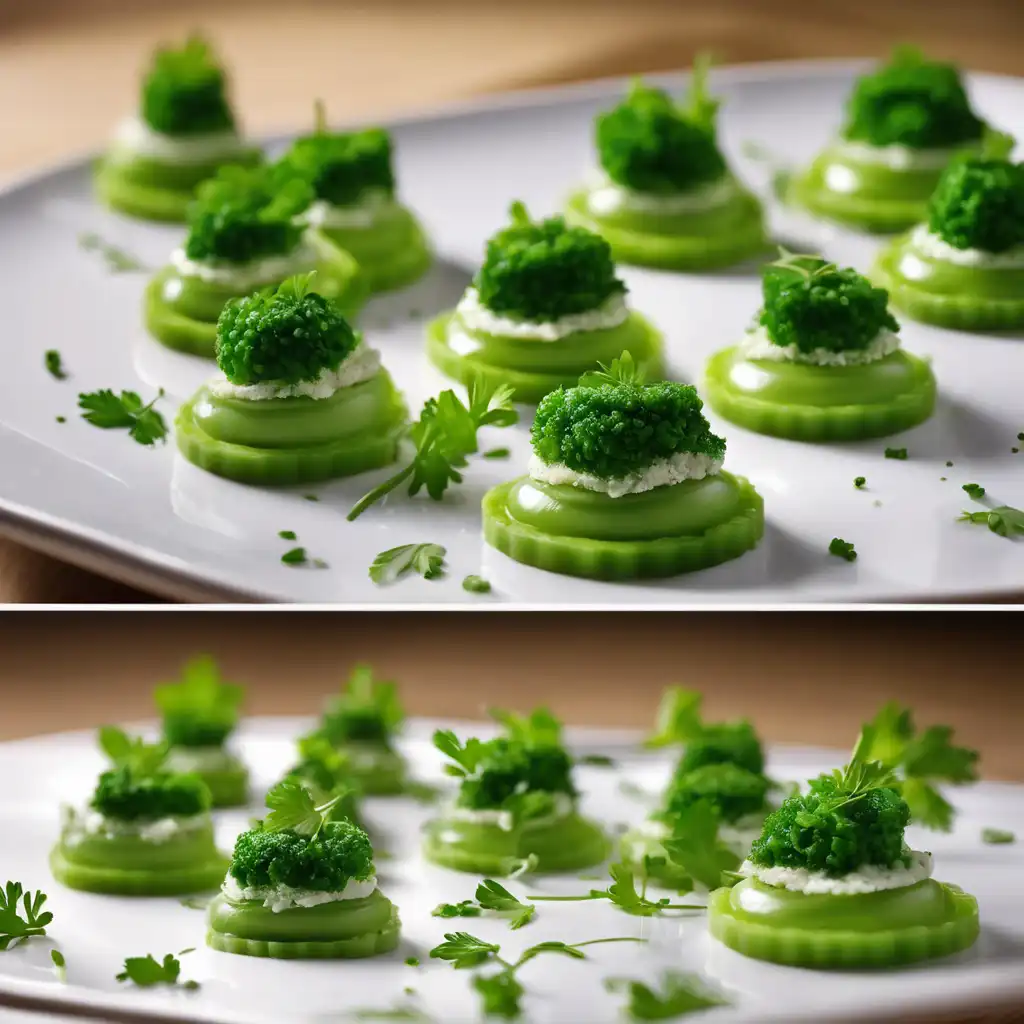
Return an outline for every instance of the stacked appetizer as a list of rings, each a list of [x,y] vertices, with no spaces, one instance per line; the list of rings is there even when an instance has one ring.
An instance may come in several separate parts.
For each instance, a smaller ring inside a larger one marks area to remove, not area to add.
[[[851,440],[893,434],[919,424],[933,413],[937,387],[929,363],[902,350],[898,324],[887,309],[888,294],[851,268],[841,268],[818,257],[786,254],[765,268],[763,286],[764,305],[739,345],[718,352],[708,361],[705,389],[711,408],[730,421],[758,433],[807,441]]]
[[[911,814],[894,776],[879,762],[862,760],[857,751],[846,768],[810,781],[808,792],[792,796],[770,815],[739,872],[748,877],[731,888],[720,888],[712,894],[709,906],[709,930],[720,942],[748,956],[783,964],[824,968],[887,967],[951,954],[971,947],[979,934],[978,902],[958,888],[932,879],[932,854],[909,849],[903,836]]]
[[[511,224],[488,239],[484,262],[455,310],[439,317],[428,327],[427,352],[432,362],[447,375],[467,385],[475,379],[513,387],[517,401],[533,403],[557,387],[574,383],[578,376],[630,349],[640,367],[654,380],[662,377],[661,336],[645,318],[628,308],[625,299],[626,287],[618,277],[609,246],[601,237],[582,227],[569,227],[560,216],[534,223],[520,201],[510,207]]]
[[[215,354],[218,318],[230,300],[247,296],[256,289],[278,285],[287,278],[316,270],[318,290],[350,315],[357,311],[367,294],[367,284],[354,259],[300,219],[315,198],[309,183],[269,166],[253,168],[226,167],[200,186],[188,217],[189,232],[183,246],[171,252],[170,264],[155,275],[145,292],[145,322],[150,334],[169,348],[212,358]]]
[[[696,62],[687,103],[679,105],[665,92],[636,81],[619,107],[598,116],[594,130],[599,167],[592,182],[570,196],[565,213],[570,222],[598,232],[610,243],[614,257],[624,263],[681,271],[713,269],[735,264],[761,252],[766,247],[761,203],[734,177],[717,143],[716,117],[718,103],[707,94],[708,61]]]
[[[171,772],[165,765],[166,745],[148,745],[111,726],[100,731],[101,747],[113,763],[113,767],[101,774],[88,805],[83,809],[65,807],[60,838],[49,859],[55,879],[71,888],[92,892],[139,896],[161,896],[192,893],[217,886],[228,860],[215,847],[209,788],[198,776]]]
[[[162,733],[168,748],[166,766],[170,771],[195,774],[209,787],[213,807],[243,806],[247,801],[248,771],[237,755],[226,747],[226,741],[237,726],[239,706],[243,697],[243,687],[222,681],[215,659],[207,655],[193,659],[186,665],[180,681],[158,687],[155,692],[155,700],[162,713]]]
[[[207,945],[222,952],[281,959],[328,959],[369,957],[393,950],[399,942],[400,924],[397,909],[377,887],[372,845],[365,831],[350,820],[333,818],[338,795],[322,800],[296,781],[283,781],[267,795],[268,816],[237,838],[226,878],[208,911]]]
[[[896,51],[887,65],[857,81],[847,104],[845,121],[839,138],[825,149],[805,172],[791,181],[789,199],[819,215],[872,232],[891,232],[905,229],[924,218],[927,201],[951,157],[965,149],[980,149],[986,126],[973,110],[957,69],[953,65],[926,60],[917,49],[903,48]]]
[[[583,377],[577,387],[557,389],[540,402],[532,428],[533,450],[528,475],[490,489],[483,499],[484,536],[488,543],[517,561],[550,571],[599,579],[623,579],[672,575],[704,568],[735,558],[756,546],[763,533],[763,501],[747,480],[722,470],[726,441],[712,433],[695,389],[687,384],[643,382],[627,353],[607,370]]]
[[[407,778],[407,766],[400,753],[395,749],[394,740],[404,717],[395,682],[375,679],[372,668],[364,663],[353,669],[347,684],[339,695],[330,702],[311,740],[322,739],[343,757],[350,773],[363,793],[380,796],[397,795],[404,790]]]
[[[125,121],[119,128],[114,144],[96,167],[96,186],[99,199],[112,208],[139,218],[158,221],[182,222],[198,185],[226,164],[254,165],[263,159],[260,150],[246,144],[239,134],[227,94],[224,72],[203,40],[193,36],[183,47],[158,49],[142,82],[139,115]]]
[[[989,134],[982,155],[955,158],[943,174],[929,202],[926,220],[881,252],[873,274],[889,290],[894,304],[916,319],[945,326],[973,330],[1021,328],[1024,324],[1024,165],[1009,160],[1014,142],[1009,136]]]
[[[456,800],[441,816],[427,823],[423,854],[432,862],[456,870],[494,876],[515,874],[531,863],[541,872],[570,872],[602,863],[610,848],[601,827],[580,815],[577,808],[578,796],[572,777],[572,760],[561,742],[560,724],[542,709],[526,719],[506,715],[506,735],[486,741],[471,737],[464,745],[449,729],[434,734],[434,744],[449,760],[445,771],[461,779]]]
[[[377,292],[404,287],[419,278],[430,267],[431,255],[425,235],[414,215],[397,201],[391,138],[385,130],[374,128],[347,133],[332,133],[327,130],[322,104],[317,104],[315,132],[296,140],[277,165],[283,175],[299,177],[310,185],[316,198],[303,215],[304,220],[353,257],[364,273],[370,290]]]
[[[394,462],[407,421],[405,405],[378,355],[349,324],[339,307],[321,288],[319,274],[289,278],[278,287],[228,301],[217,321],[216,359],[223,374],[207,383],[178,412],[175,438],[181,453],[190,461],[211,473],[245,483],[280,485],[351,475]]]

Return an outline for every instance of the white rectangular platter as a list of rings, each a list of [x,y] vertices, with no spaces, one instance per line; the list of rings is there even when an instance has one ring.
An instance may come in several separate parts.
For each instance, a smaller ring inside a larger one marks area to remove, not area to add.
[[[364,961],[286,962],[235,956],[204,948],[204,914],[173,899],[131,899],[79,893],[62,888],[50,877],[46,856],[58,833],[59,803],[85,800],[103,763],[91,733],[71,733],[0,745],[0,777],[19,781],[0,790],[0,881],[10,877],[47,892],[54,919],[47,935],[0,955],[0,1008],[6,996],[59,1011],[88,1008],[95,1013],[223,1024],[323,1024],[373,1018],[371,1013],[407,1009],[425,1024],[467,1024],[481,1019],[471,976],[427,955],[448,931],[464,930],[501,946],[503,955],[516,956],[526,947],[545,940],[573,941],[631,935],[649,941],[589,947],[586,961],[541,955],[522,970],[524,1024],[571,1021],[604,1024],[622,1020],[623,997],[604,990],[608,977],[627,977],[654,982],[666,967],[700,975],[731,1004],[694,1018],[714,1024],[864,1021],[939,1010],[973,1012],[1024,1000],[1024,862],[1020,845],[984,846],[979,831],[989,825],[1024,834],[1024,787],[985,782],[951,794],[958,809],[955,832],[945,835],[909,829],[910,845],[934,851],[937,877],[961,886],[978,898],[983,932],[972,951],[898,972],[821,972],[779,967],[745,959],[708,938],[704,914],[646,919],[632,917],[604,902],[540,904],[534,922],[515,932],[497,918],[439,919],[429,913],[436,904],[471,898],[479,878],[429,866],[419,855],[419,829],[431,810],[406,798],[364,800],[368,826],[377,848],[391,855],[377,862],[381,887],[400,908],[403,939],[395,953]],[[637,735],[569,729],[568,741],[575,754],[599,752],[616,758],[615,768],[578,767],[583,811],[614,831],[643,820],[650,807],[635,789],[656,794],[670,773],[670,757],[640,753]],[[218,839],[224,848],[259,810],[262,793],[293,760],[293,740],[311,724],[297,719],[255,719],[242,726],[239,749],[254,771],[255,800],[245,811],[217,813]],[[182,978],[200,982],[199,990],[132,988],[114,980],[127,956],[174,952],[191,947],[196,951],[182,956]],[[454,727],[461,736],[486,734],[487,727],[419,720],[411,722],[402,745],[418,778],[440,783],[440,759],[428,741],[434,727]],[[802,780],[843,763],[844,752],[802,748],[770,750],[768,772],[779,781]],[[600,867],[585,878],[537,876],[506,883],[516,895],[582,893],[603,883],[591,880]],[[67,960],[67,982],[58,980],[49,959],[55,945]]]
[[[170,422],[176,405],[211,373],[209,362],[165,350],[145,335],[140,310],[145,274],[110,274],[98,257],[75,244],[80,232],[96,232],[156,268],[180,239],[182,230],[136,223],[101,210],[92,199],[86,160],[20,183],[0,195],[0,286],[4,371],[0,378],[0,530],[35,546],[173,597],[369,605],[656,606],[983,599],[1024,593],[1024,546],[955,519],[968,503],[960,485],[981,482],[994,504],[1024,505],[1024,455],[1011,452],[1024,425],[1024,339],[974,335],[903,322],[907,350],[932,358],[941,391],[932,421],[906,434],[860,443],[812,445],[758,436],[710,417],[713,427],[728,438],[727,467],[750,478],[766,500],[767,533],[759,549],[717,569],[661,581],[617,585],[563,577],[519,565],[482,544],[479,499],[490,486],[525,470],[531,409],[514,429],[489,431],[483,446],[509,446],[511,460],[477,460],[441,503],[397,493],[350,525],[343,517],[356,499],[389,474],[382,471],[315,487],[270,491],[234,484],[201,472],[177,455],[173,441],[152,451],[134,444],[122,432],[97,430],[78,418],[76,393],[106,387],[169,392],[160,407]],[[449,385],[423,355],[423,327],[430,316],[454,304],[481,259],[484,240],[503,223],[510,199],[522,198],[534,214],[551,214],[591,162],[591,118],[622,94],[622,81],[502,97],[392,124],[402,198],[423,217],[440,259],[431,275],[409,291],[371,302],[360,323],[417,411],[425,397]],[[825,62],[718,69],[714,73],[724,149],[740,174],[766,195],[770,170],[744,156],[745,143],[756,143],[792,165],[808,160],[835,131],[852,78],[865,66]],[[736,341],[760,303],[759,269],[752,264],[723,274],[679,275],[623,268],[633,303],[665,332],[671,377],[699,384],[707,355]],[[878,242],[773,208],[775,236],[794,249],[819,251],[865,270]],[[445,579],[376,587],[366,573],[375,553],[401,544],[426,541],[447,547],[449,571]],[[974,100],[987,121],[1024,136],[1024,80],[978,75],[969,80]],[[280,530],[294,530],[303,546],[330,568],[294,568],[281,564]],[[72,377],[59,384],[43,370],[43,351],[59,348]],[[490,597],[469,597],[460,584],[472,572],[493,583]],[[827,553],[835,536],[854,542],[860,558],[851,564]],[[909,448],[907,462],[883,458],[888,445]],[[657,79],[681,91],[684,76]],[[853,488],[856,476],[867,477],[866,490]]]

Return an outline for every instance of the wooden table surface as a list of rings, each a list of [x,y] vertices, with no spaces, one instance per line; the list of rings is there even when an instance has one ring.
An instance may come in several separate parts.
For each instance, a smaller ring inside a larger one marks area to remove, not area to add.
[[[198,26],[213,39],[232,70],[236,102],[247,129],[257,134],[296,128],[309,123],[312,97],[323,97],[334,116],[379,117],[482,93],[596,77],[687,66],[696,52],[709,49],[725,62],[816,57],[882,55],[897,42],[914,41],[934,54],[974,68],[1012,73],[1023,72],[1024,4],[1021,0],[976,0],[968,5],[922,0],[814,0],[699,0],[378,0],[374,3],[238,0],[49,0],[44,5],[0,0],[0,96],[5,100],[0,179],[102,146],[116,120],[133,106],[140,69],[157,42],[179,38]],[[149,600],[148,596],[0,538],[0,602],[111,602]]]

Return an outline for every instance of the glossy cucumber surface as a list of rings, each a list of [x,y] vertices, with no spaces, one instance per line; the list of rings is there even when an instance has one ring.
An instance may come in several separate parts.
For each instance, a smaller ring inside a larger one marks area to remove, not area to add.
[[[443,867],[490,876],[503,876],[512,872],[520,860],[532,854],[538,858],[537,870],[543,872],[561,872],[578,870],[601,863],[610,853],[610,844],[602,829],[594,823],[575,813],[548,823],[507,831],[495,824],[479,823],[444,817],[432,820],[426,826],[423,850],[426,859]]]
[[[977,900],[952,886],[928,879],[906,888],[854,895],[808,895],[771,887],[749,877],[733,887],[713,891],[709,904],[710,934],[731,948],[750,957],[787,965],[823,968],[888,967],[955,953],[972,946],[979,933]]]
[[[519,562],[562,574],[609,580],[670,576],[706,568],[732,559],[755,547],[764,533],[763,501],[746,479],[722,471],[714,476],[615,499],[574,487],[540,484],[525,477],[493,487],[483,498],[484,537],[490,545]]]
[[[515,388],[515,400],[532,405],[559,386],[574,387],[582,374],[598,368],[598,363],[608,364],[627,350],[650,382],[663,379],[662,336],[645,318],[633,311],[621,325],[603,330],[577,332],[555,342],[500,337],[463,328],[452,311],[435,319],[427,328],[427,353],[432,363],[448,376],[464,384],[480,377],[492,384],[507,384]]]
[[[174,771],[198,775],[210,789],[213,807],[218,808],[242,806],[246,804],[248,796],[248,770],[241,760],[228,749],[222,748],[220,752],[222,756],[215,765],[210,763],[205,748],[202,758],[193,757],[189,747],[171,747],[168,762]]]
[[[1024,327],[1024,267],[989,267],[952,264],[921,253],[913,244],[909,234],[896,239],[879,254],[870,274],[872,281],[888,290],[893,305],[914,319],[946,327],[968,330],[1009,330]]]
[[[716,352],[708,361],[703,392],[712,409],[728,420],[757,433],[812,442],[861,439],[893,434],[920,424],[933,413],[936,397],[936,382],[930,367],[924,360],[899,350],[873,363],[856,366],[823,367],[799,363],[745,359],[735,347]]]
[[[383,369],[374,378],[340,390],[326,400],[300,397],[255,402],[215,398],[205,387],[181,407],[177,416],[175,436],[179,450],[190,462],[214,474],[245,483],[270,486],[303,483],[357,474],[396,461],[399,443],[407,428],[407,410],[389,375]]]
[[[291,908],[275,913],[256,901],[232,901],[222,893],[212,901],[208,910],[207,944],[213,949],[236,954],[283,959],[365,958],[390,951],[397,946],[400,936],[400,923],[397,908],[377,889],[368,898],[338,901],[307,908]]]
[[[600,234],[610,244],[616,262],[677,271],[713,270],[730,266],[769,251],[760,201],[748,192],[740,190],[731,201],[706,211],[672,215],[625,213],[597,216],[589,208],[586,190],[578,190],[569,197],[564,212],[567,221]]]

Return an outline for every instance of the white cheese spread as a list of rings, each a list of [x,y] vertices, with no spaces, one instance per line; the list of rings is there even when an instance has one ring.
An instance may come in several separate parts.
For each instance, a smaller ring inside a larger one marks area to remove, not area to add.
[[[580,313],[567,315],[552,321],[534,321],[514,319],[495,313],[483,304],[476,289],[470,286],[466,291],[455,310],[457,320],[468,330],[509,338],[547,342],[555,342],[577,332],[609,329],[620,325],[628,319],[629,313],[623,293],[615,293],[597,308]]]
[[[942,148],[915,148],[898,144],[875,146],[860,141],[838,140],[832,148],[834,153],[840,157],[859,164],[882,166],[895,170],[941,170],[948,164],[952,157],[966,147]]]
[[[259,287],[277,283],[291,276],[315,270],[319,259],[315,249],[310,243],[300,242],[290,253],[266,257],[243,263],[234,263],[223,261],[189,259],[182,248],[175,249],[171,254],[169,262],[182,278],[197,278],[206,282],[225,286],[240,294],[245,294]]]
[[[80,811],[66,805],[62,810],[62,830],[63,842],[73,846],[88,837],[102,837],[107,838],[132,837],[156,845],[162,844],[178,836],[209,828],[212,822],[208,813],[186,816],[168,816],[160,819],[127,821],[108,817],[89,807]]]
[[[222,884],[221,889],[225,897],[236,902],[251,900],[262,901],[263,907],[276,913],[295,908],[309,908],[328,903],[367,898],[378,888],[375,875],[363,880],[350,879],[341,891],[318,891],[285,886],[265,887],[241,887],[236,879],[229,874]]]
[[[140,118],[128,118],[119,125],[115,135],[115,150],[123,154],[151,159],[170,165],[186,165],[228,161],[245,148],[245,144],[235,131],[229,130],[174,136],[155,131]]]
[[[774,343],[763,325],[756,325],[745,334],[738,347],[740,355],[746,359],[784,362],[794,362],[820,366],[843,366],[860,365],[875,362],[886,357],[899,349],[901,342],[898,334],[882,329],[865,349],[834,351],[820,348],[807,352],[801,351],[795,343],[788,346],[781,346]]]
[[[891,867],[876,865],[865,865],[843,876],[833,877],[819,871],[810,871],[804,868],[774,867],[759,867],[747,860],[739,867],[739,873],[756,878],[767,885],[807,894],[853,895],[909,887],[932,876],[932,855],[926,852],[906,850],[910,863],[906,865],[901,863]]]
[[[919,256],[957,265],[993,269],[1024,269],[1024,244],[999,253],[994,253],[974,248],[958,249],[931,232],[924,223],[914,228],[909,239],[910,246]]]
[[[683,192],[663,194],[636,191],[613,182],[603,175],[595,177],[587,193],[587,204],[591,213],[598,217],[626,213],[633,213],[669,216],[679,214],[704,212],[725,205],[734,199],[739,190],[736,181],[729,175]]]
[[[186,773],[193,772],[211,772],[223,769],[232,761],[232,756],[228,750],[222,746],[211,745],[196,747],[172,747],[169,751],[164,765],[169,771]]]
[[[370,189],[361,193],[357,201],[347,205],[336,205],[324,200],[317,200],[301,215],[304,222],[314,227],[345,229],[368,229],[374,227],[380,220],[383,214],[391,212],[396,206],[393,196],[381,189]]]
[[[699,480],[718,473],[722,467],[722,461],[703,454],[681,452],[670,457],[657,459],[644,470],[624,477],[604,478],[575,471],[561,463],[547,464],[535,454],[531,456],[528,468],[529,477],[536,481],[553,485],[568,485],[605,494],[612,498],[649,491],[662,486],[671,486],[687,480]]]
[[[496,825],[501,831],[511,832],[514,826],[514,818],[511,812],[498,809],[479,809],[465,808],[455,805],[450,808],[446,816],[450,819],[480,824]],[[544,816],[529,819],[522,825],[526,829],[542,827],[567,817],[572,814],[575,808],[575,800],[566,793],[552,793],[554,804],[552,813]]]
[[[318,400],[330,398],[339,391],[375,377],[381,371],[381,359],[379,351],[362,342],[340,363],[336,370],[322,372],[316,379],[289,384],[270,382],[237,386],[222,376],[208,382],[207,388],[214,397],[250,401],[259,401],[295,397],[307,397]]]

